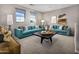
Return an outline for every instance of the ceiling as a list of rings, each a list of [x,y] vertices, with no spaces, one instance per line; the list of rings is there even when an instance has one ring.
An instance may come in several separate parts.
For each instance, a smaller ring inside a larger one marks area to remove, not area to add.
[[[73,5],[74,4],[18,4],[24,7],[36,10],[42,12],[46,12],[59,9],[69,7]]]

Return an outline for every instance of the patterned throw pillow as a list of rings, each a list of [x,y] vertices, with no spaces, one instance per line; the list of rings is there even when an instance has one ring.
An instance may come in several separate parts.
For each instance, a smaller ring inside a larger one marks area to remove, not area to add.
[[[67,30],[68,26],[65,26],[65,30]]]
[[[62,30],[67,30],[68,26],[64,26],[63,25]]]

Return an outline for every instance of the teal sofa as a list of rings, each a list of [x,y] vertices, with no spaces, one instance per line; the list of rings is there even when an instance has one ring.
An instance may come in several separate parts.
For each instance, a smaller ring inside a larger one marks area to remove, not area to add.
[[[42,31],[42,29],[41,28],[37,28],[34,26],[28,26],[28,28],[24,30],[19,28],[17,28],[14,30],[15,34],[16,37],[20,39],[27,37],[32,35],[33,33]]]
[[[52,31],[56,32],[58,34],[70,36],[71,34],[71,28],[67,26],[62,26],[58,24],[54,24],[52,27]]]

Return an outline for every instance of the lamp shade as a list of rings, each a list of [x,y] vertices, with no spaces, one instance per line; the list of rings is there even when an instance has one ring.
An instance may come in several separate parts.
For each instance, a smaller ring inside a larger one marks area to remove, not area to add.
[[[46,21],[45,20],[41,20],[42,23]]]
[[[12,25],[13,23],[13,16],[11,15],[7,15],[7,25]]]

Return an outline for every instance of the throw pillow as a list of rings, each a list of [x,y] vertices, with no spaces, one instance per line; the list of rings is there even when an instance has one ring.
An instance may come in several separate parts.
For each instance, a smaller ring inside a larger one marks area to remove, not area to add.
[[[62,30],[64,30],[64,26],[62,26]]]
[[[41,24],[40,26],[39,24],[39,28],[42,28]]]
[[[23,27],[23,31],[27,28]]]
[[[65,30],[67,30],[68,26],[65,26]]]
[[[69,26],[63,26],[63,30],[66,30],[68,27]]]
[[[43,28],[43,25],[39,25],[39,28]]]
[[[39,27],[37,26],[34,27],[37,29],[39,29]]]
[[[28,26],[28,30],[31,30],[32,29],[31,26]]]
[[[28,26],[25,26],[25,30],[28,30]]]
[[[24,29],[20,26],[17,28],[22,29]]]
[[[31,30],[34,29],[34,26],[31,26]]]
[[[62,26],[60,26],[59,29],[62,30]]]
[[[24,32],[25,28],[24,26],[23,26],[19,26],[18,28],[23,30]]]
[[[53,25],[53,28],[56,29],[59,27],[57,25]]]
[[[56,29],[56,27],[57,26],[53,25],[53,28]]]

